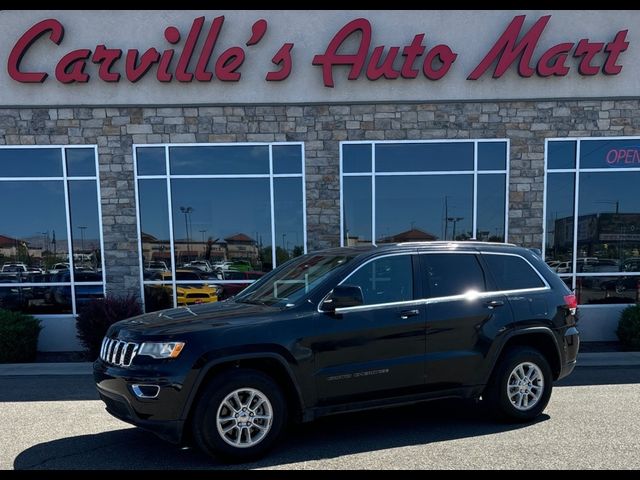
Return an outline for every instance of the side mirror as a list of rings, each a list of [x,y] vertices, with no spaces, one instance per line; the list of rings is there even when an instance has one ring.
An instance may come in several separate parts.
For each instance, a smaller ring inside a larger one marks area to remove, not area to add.
[[[340,285],[335,287],[327,298],[323,303],[321,307],[322,310],[328,312],[335,312],[336,309],[357,306],[364,304],[363,294],[360,286],[348,285]]]

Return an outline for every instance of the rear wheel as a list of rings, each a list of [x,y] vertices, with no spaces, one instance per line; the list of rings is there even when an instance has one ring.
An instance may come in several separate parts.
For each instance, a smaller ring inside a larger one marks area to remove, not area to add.
[[[206,453],[234,462],[253,460],[263,455],[274,445],[286,422],[286,409],[284,397],[279,386],[271,378],[259,371],[244,369],[234,369],[222,374],[210,383],[197,405],[194,413],[192,426],[194,437],[199,447]]]
[[[518,347],[510,349],[501,359],[500,363],[496,366],[491,379],[485,390],[483,397],[492,414],[501,419],[510,421],[521,422],[529,421],[540,415],[547,405],[552,391],[553,381],[551,369],[547,360],[539,351],[528,347]]]

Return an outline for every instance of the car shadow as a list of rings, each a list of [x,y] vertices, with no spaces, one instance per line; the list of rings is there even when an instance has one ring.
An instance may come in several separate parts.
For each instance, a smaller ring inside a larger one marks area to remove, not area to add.
[[[36,445],[20,453],[14,460],[14,469],[240,469],[274,467],[295,463],[330,459],[342,456],[408,446],[442,442],[463,438],[483,436],[518,429],[530,428],[533,424],[548,420],[550,416],[543,414],[534,423],[520,424],[505,424],[492,420],[481,406],[460,400],[443,400],[404,407],[398,407],[322,418],[314,422],[291,427],[280,443],[265,458],[251,463],[228,465],[209,458],[195,449],[182,449],[159,439],[152,434],[136,428],[129,428],[101,433],[64,438]]]

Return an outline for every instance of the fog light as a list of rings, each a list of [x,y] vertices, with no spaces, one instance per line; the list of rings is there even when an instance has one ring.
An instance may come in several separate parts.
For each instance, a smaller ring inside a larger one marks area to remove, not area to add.
[[[155,398],[159,395],[160,387],[156,385],[133,384],[131,387],[135,395],[139,398]]]

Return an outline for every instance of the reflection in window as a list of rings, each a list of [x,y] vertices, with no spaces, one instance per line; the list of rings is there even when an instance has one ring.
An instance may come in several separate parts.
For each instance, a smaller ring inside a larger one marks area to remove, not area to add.
[[[301,143],[279,144],[246,144],[230,145],[168,146],[170,171],[167,177],[161,164],[166,163],[165,146],[136,146],[136,152],[141,251],[146,312],[175,306],[210,301],[201,290],[207,285],[218,285],[216,301],[237,294],[250,283],[282,262],[305,253],[303,185],[303,152]],[[233,273],[243,276],[239,280]]]
[[[103,295],[102,242],[100,231],[97,185],[95,148],[66,146],[41,148],[0,148],[0,235],[0,307],[37,315],[62,314],[74,314],[80,304],[88,298]],[[52,178],[49,180],[30,180],[34,176]],[[75,283],[76,300],[74,305],[71,293]],[[63,164],[66,158],[67,174],[65,178]],[[83,177],[83,180],[67,180],[71,177]],[[65,186],[68,192],[68,202],[65,202]],[[68,230],[72,238],[68,239]]]
[[[410,255],[399,255],[381,258],[367,263],[346,279],[343,283],[346,285],[359,286],[362,290],[364,305],[370,305],[411,300],[413,299],[413,277],[412,260]]]
[[[341,245],[370,244],[375,231],[375,243],[387,243],[440,240],[465,240],[474,238],[480,240],[502,242],[506,239],[506,215],[508,142],[504,140],[470,141],[342,143],[342,232]],[[374,168],[364,167],[374,153]],[[474,164],[478,164],[478,170],[474,171]]]
[[[429,254],[420,256],[425,264],[429,291],[431,298],[452,296],[464,294],[470,291],[480,292],[485,291],[485,281],[483,271],[475,255],[471,254]]]
[[[510,290],[540,288],[545,287],[544,282],[526,261],[518,256],[506,255],[497,255],[487,254],[483,256],[497,285],[498,290]]]
[[[574,158],[560,166],[579,165],[579,170],[568,173],[558,173],[551,170],[547,173],[545,257],[548,265],[559,274],[570,274],[581,304],[636,303],[637,281],[640,277],[640,198],[637,194],[637,186],[640,181],[640,139],[582,139],[570,142],[548,141],[549,168],[559,168],[557,163],[551,166],[551,148],[558,152],[557,142],[565,147],[570,143],[577,144],[576,148],[565,152],[567,157],[572,151]],[[578,193],[577,216],[574,217],[573,192],[575,183]],[[575,157],[579,150],[580,154],[579,163]],[[572,234],[577,229],[577,238]]]

